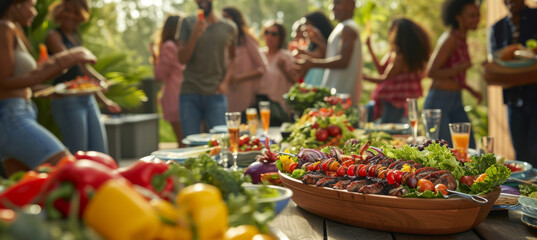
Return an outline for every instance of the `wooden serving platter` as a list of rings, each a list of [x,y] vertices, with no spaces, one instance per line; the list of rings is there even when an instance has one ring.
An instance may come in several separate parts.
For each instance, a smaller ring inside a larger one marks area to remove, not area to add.
[[[465,231],[477,226],[486,218],[494,203],[500,194],[501,188],[497,187],[493,192],[483,196],[489,200],[488,204],[479,204],[464,198],[454,197],[447,199],[402,198],[398,197],[373,194],[364,194],[307,185],[280,172],[280,178],[284,186],[293,191],[292,200],[300,207],[312,213],[326,218],[335,221],[355,226],[391,232],[419,234],[451,234]]]

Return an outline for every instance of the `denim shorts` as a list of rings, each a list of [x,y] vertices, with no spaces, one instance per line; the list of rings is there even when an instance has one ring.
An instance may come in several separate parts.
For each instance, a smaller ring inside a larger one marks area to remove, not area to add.
[[[16,159],[26,164],[29,168],[33,168],[41,164],[54,155],[66,150],[65,146],[50,132],[36,121],[36,110],[35,106],[32,102],[22,98],[11,98],[9,99],[0,100],[0,160],[4,160],[10,158]]]

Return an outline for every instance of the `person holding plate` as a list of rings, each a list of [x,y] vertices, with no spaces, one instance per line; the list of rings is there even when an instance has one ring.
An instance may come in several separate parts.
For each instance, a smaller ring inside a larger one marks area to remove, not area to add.
[[[25,171],[34,168],[43,163],[55,164],[61,159],[71,155],[65,147],[56,137],[36,121],[36,107],[30,99],[33,87],[58,75],[67,68],[77,64],[96,63],[96,57],[84,48],[78,47],[59,53],[37,65],[30,52],[31,47],[23,31],[22,27],[29,27],[37,13],[34,0],[5,0],[0,2],[0,49],[4,49],[0,57],[0,159],[7,176],[19,171]]]
[[[529,162],[535,166],[537,163],[537,149],[535,146],[537,142],[537,93],[537,83],[532,83],[520,85],[503,89],[503,102],[507,105],[509,130],[510,130],[512,143],[515,151],[516,159]],[[489,52],[493,53],[512,44],[526,44],[530,40],[537,41],[537,28],[535,25],[537,22],[537,9],[528,7],[523,0],[505,0],[504,3],[508,10],[509,14],[497,22],[491,27],[489,37]],[[524,79],[520,77],[513,76],[504,79],[512,84]],[[527,78],[537,79],[537,72],[534,71],[527,74],[533,74]]]
[[[63,139],[63,143],[68,147],[71,152],[81,151],[96,151],[108,153],[108,149],[106,133],[103,125],[100,121],[100,110],[94,94],[89,95],[68,96],[53,98],[51,102],[51,106],[52,114],[60,130]],[[78,27],[89,19],[89,8],[86,0],[63,0],[52,7],[52,19],[59,26],[50,31],[46,39],[46,44],[51,55],[60,53],[69,49],[81,46],[81,42],[78,31]],[[93,70],[88,66],[80,64],[71,67],[65,73],[54,79],[53,83],[56,85],[73,80],[80,76],[87,76],[97,79],[102,82],[106,81],[104,77]],[[97,92],[95,96],[107,107],[110,112],[118,112],[122,110],[116,103],[106,98],[102,92]]]

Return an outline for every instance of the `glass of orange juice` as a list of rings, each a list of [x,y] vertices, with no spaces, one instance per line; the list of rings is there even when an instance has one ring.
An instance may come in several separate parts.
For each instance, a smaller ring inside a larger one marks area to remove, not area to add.
[[[239,144],[239,129],[241,121],[241,113],[239,112],[226,112],[225,116],[226,120],[226,124],[228,128],[229,138],[229,146],[232,152],[233,158],[233,165],[230,170],[237,170],[238,168],[237,163],[237,159]],[[223,167],[227,167],[227,165]]]
[[[259,110],[261,118],[262,126],[263,124],[264,136],[267,137],[268,137],[268,132],[270,124],[270,102],[268,101],[260,101],[259,104]]]
[[[251,136],[255,136],[256,135],[257,125],[257,109],[255,108],[247,108],[246,111],[247,123],[249,127],[249,131]]]
[[[465,162],[467,161],[467,156],[471,127],[471,123],[467,122],[463,122],[461,123],[450,123],[449,126],[454,149],[455,149],[457,159],[460,161]]]

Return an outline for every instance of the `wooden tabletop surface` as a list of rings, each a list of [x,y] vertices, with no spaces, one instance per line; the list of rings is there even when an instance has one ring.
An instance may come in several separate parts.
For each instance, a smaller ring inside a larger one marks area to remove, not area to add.
[[[288,206],[269,224],[272,231],[283,240],[335,240],[368,239],[430,239],[533,239],[537,239],[537,230],[526,226],[520,221],[521,217],[521,210],[513,210],[491,211],[486,219],[479,225],[475,228],[468,231],[456,234],[446,235],[418,235],[395,233],[374,230],[356,227],[332,221],[315,215],[308,212],[297,206],[294,202],[290,201]]]

